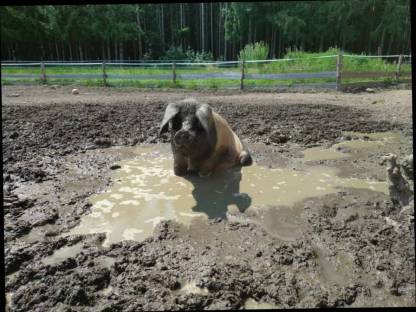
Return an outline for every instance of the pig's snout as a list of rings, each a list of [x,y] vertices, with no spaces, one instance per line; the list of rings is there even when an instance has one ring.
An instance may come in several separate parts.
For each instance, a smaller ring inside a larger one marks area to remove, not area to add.
[[[191,143],[192,139],[192,138],[191,134],[187,131],[182,130],[177,132],[174,138],[175,143],[178,145],[187,145]]]

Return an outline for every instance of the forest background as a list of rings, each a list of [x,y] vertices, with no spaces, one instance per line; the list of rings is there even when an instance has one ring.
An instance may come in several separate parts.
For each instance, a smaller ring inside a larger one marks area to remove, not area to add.
[[[267,58],[281,58],[290,51],[322,52],[334,47],[353,53],[362,54],[410,54],[411,45],[410,30],[410,2],[406,0],[348,0],[344,1],[282,1],[260,2],[172,3],[102,5],[52,5],[30,6],[4,6],[0,7],[1,27],[1,60],[83,61],[88,60],[182,60],[237,60],[239,53],[247,43],[263,42],[269,46]]]

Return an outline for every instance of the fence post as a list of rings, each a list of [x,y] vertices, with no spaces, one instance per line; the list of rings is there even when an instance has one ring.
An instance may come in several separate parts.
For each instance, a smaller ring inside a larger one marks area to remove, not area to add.
[[[340,52],[337,57],[336,72],[336,90],[341,90],[341,80],[342,74],[341,76],[342,70],[342,52]]]
[[[40,65],[41,73],[41,81],[44,83],[46,83],[46,74],[45,65],[42,61]]]
[[[107,79],[106,81],[107,77],[106,70],[106,64],[104,60],[102,63],[102,68],[103,78],[104,86],[107,86]]]
[[[401,69],[402,59],[403,55],[400,55],[399,58],[397,66],[396,75],[396,82],[399,83],[400,69]]]
[[[244,80],[245,72],[244,74],[245,61],[243,57],[241,64],[241,77],[240,86],[240,90],[243,90],[244,88]]]
[[[172,75],[173,84],[176,85],[176,62],[173,62],[172,66],[173,76]]]

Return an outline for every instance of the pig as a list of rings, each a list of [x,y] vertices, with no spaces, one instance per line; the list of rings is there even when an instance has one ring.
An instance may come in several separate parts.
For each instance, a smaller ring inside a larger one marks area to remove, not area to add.
[[[173,167],[175,175],[180,176],[197,173],[201,177],[206,177],[217,171],[223,171],[235,166],[250,166],[253,162],[249,151],[247,148],[233,131],[225,119],[217,113],[207,104],[201,104],[195,99],[191,98],[175,103],[168,104],[162,121],[160,127],[159,136],[171,129],[171,145],[174,162]]]

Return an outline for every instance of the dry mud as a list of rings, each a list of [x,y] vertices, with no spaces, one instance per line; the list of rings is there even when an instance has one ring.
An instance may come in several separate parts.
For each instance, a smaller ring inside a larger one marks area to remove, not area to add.
[[[415,306],[415,273],[414,222],[412,214],[401,213],[386,194],[367,189],[343,188],[334,193],[303,199],[286,208],[296,212],[302,225],[291,239],[279,239],[274,234],[277,226],[284,226],[277,204],[259,213],[234,211],[233,217],[197,219],[188,226],[174,221],[163,221],[157,224],[152,235],[143,241],[122,241],[103,248],[105,234],[63,235],[81,223],[82,218],[91,212],[91,195],[110,189],[118,162],[134,158],[134,146],[167,143],[167,137],[157,137],[158,126],[168,102],[192,96],[209,103],[226,118],[237,134],[248,143],[257,164],[270,168],[303,169],[303,150],[319,146],[326,148],[355,138],[355,132],[366,133],[393,131],[400,134],[399,139],[369,149],[349,148],[340,151],[349,152],[349,157],[309,161],[308,165],[323,165],[338,169],[340,177],[385,181],[385,168],[379,164],[382,155],[394,151],[400,158],[412,152],[411,90],[380,91],[374,94],[310,93],[273,93],[205,92],[142,92],[131,89],[80,89],[80,95],[72,95],[70,87],[5,87],[2,91],[4,245],[6,281],[6,309],[12,311],[115,311],[201,309],[217,309],[368,306]],[[369,133],[361,137],[370,142],[375,140]]]

